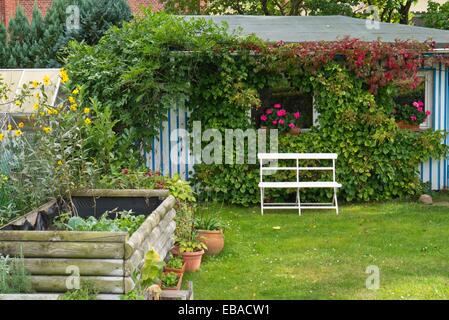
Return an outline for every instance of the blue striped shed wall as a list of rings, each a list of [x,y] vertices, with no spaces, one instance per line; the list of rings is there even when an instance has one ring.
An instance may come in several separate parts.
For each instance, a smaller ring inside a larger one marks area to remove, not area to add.
[[[154,171],[159,171],[161,174],[172,177],[177,174],[183,179],[188,180],[193,170],[193,159],[188,140],[186,136],[180,131],[175,129],[187,130],[187,125],[189,117],[189,112],[180,104],[176,104],[167,114],[167,121],[161,121],[161,125],[159,131],[159,136],[152,138],[151,144],[152,146],[151,151],[145,153],[146,163],[148,168]]]
[[[448,68],[442,64],[433,65],[433,86],[431,94],[433,103],[432,106],[431,125],[434,130],[449,130],[449,95]],[[430,158],[427,162],[421,164],[419,169],[421,178],[422,181],[430,183],[432,190],[441,190],[447,188],[449,184],[448,181],[449,177],[448,172],[448,159],[434,159]],[[446,138],[445,144],[449,144],[449,138]]]

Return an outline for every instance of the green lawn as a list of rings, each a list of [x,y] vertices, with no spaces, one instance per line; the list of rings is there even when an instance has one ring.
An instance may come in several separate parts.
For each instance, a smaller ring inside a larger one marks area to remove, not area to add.
[[[342,206],[339,217],[330,211],[305,211],[301,217],[294,211],[269,211],[262,217],[258,208],[244,208],[202,204],[200,212],[210,214],[219,214],[231,225],[225,234],[225,250],[216,258],[205,257],[201,271],[186,276],[186,280],[193,280],[196,299],[449,299],[449,206],[427,206],[413,203],[391,202],[390,203]],[[369,264],[380,268],[380,290],[366,290],[365,282],[368,275],[364,272]],[[280,226],[281,230],[274,230],[273,226]]]

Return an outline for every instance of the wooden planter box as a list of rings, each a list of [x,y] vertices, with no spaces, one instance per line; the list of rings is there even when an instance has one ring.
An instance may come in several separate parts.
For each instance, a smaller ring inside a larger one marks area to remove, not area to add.
[[[4,255],[17,256],[23,255],[26,268],[31,274],[33,290],[38,293],[61,293],[67,291],[66,283],[73,274],[73,267],[78,268],[81,281],[90,281],[101,294],[125,294],[134,288],[134,283],[131,277],[132,272],[141,267],[145,253],[153,247],[163,259],[173,244],[173,235],[176,225],[174,221],[175,213],[174,206],[176,201],[174,197],[169,195],[168,190],[89,190],[80,192],[75,196],[82,197],[93,197],[97,199],[104,196],[115,197],[158,198],[159,204],[148,216],[136,232],[130,236],[125,232],[92,232],[70,231],[30,231],[0,230],[0,253]],[[28,221],[32,224],[41,211],[53,207],[56,201],[52,201],[3,227],[10,227]],[[0,299],[4,298],[9,295],[2,295]]]

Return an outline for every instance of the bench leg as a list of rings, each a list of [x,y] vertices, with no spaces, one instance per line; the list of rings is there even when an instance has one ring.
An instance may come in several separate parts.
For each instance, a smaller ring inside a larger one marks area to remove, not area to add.
[[[301,215],[301,206],[300,195],[300,191],[301,190],[297,189],[297,199],[298,207],[299,215]]]
[[[338,205],[337,196],[337,188],[334,188],[334,200],[336,211],[337,216],[339,213]]]
[[[261,195],[261,215],[265,214],[264,213],[264,188],[262,188],[260,189]]]

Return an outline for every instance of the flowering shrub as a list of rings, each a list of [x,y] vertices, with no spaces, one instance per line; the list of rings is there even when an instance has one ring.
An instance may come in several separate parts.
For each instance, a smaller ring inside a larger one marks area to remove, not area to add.
[[[414,124],[418,125],[424,122],[431,113],[430,111],[425,111],[424,104],[422,101],[415,101],[410,104],[399,104],[395,107],[394,112],[394,116],[397,121],[403,121],[410,124]]]
[[[276,103],[270,108],[265,109],[263,115],[259,116],[263,127],[273,129],[277,129],[281,132],[287,132],[293,129],[300,127],[299,122],[302,114],[298,111],[290,113],[281,107],[283,106],[279,103]]]

